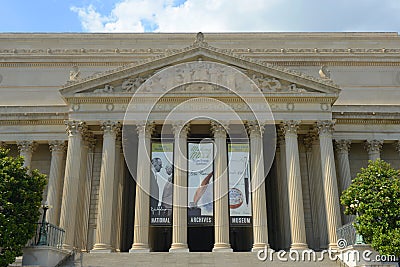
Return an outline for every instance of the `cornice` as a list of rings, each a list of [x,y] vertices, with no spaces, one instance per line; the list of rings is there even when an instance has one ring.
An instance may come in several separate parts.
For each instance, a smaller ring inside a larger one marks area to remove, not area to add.
[[[340,119],[336,119],[336,125],[350,125],[348,124],[357,125],[400,125],[400,119],[366,119],[350,118],[342,119],[338,118]],[[335,118],[334,115],[333,118]]]
[[[331,104],[335,102],[337,98],[337,94],[306,94],[302,95],[294,94],[265,94],[265,98],[267,102],[276,103],[324,103]],[[68,103],[73,104],[129,104],[132,98],[132,95],[122,96],[121,95],[117,96],[110,94],[110,96],[81,96],[65,97],[65,99]],[[160,103],[179,103],[186,100],[192,99],[194,95],[189,95],[183,96],[175,95],[170,97],[164,97],[158,100],[158,97],[135,97],[135,102],[147,102],[151,101],[153,102],[157,100]],[[234,103],[243,102],[243,100],[237,97],[230,97],[214,95],[210,94],[208,97],[217,99],[227,103]],[[246,97],[246,100],[255,101],[260,101],[258,97]]]
[[[118,48],[98,49],[85,48],[79,49],[21,49],[17,48],[1,49],[0,52],[1,55],[13,55],[17,56],[21,55],[37,55],[53,57],[56,56],[62,56],[79,55],[83,56],[88,55],[94,55],[99,56],[106,55],[143,55],[154,56],[154,54],[177,53],[182,49],[173,49],[148,48],[132,49]],[[245,54],[248,56],[251,54],[255,55],[259,54],[263,55],[274,54],[286,55],[287,54],[300,54],[323,55],[327,54],[342,55],[364,54],[367,55],[381,55],[400,54],[400,49],[388,48],[317,48],[270,48],[266,49],[242,48],[236,48],[230,49],[218,48],[220,52],[227,53],[232,53]]]
[[[335,123],[337,126],[342,125],[400,125],[400,119],[386,118],[377,119],[361,118],[336,118],[333,115],[333,119],[337,122]],[[36,126],[55,125],[64,126],[64,123],[68,116],[64,118],[60,119],[31,119],[33,118],[27,119],[16,119],[0,120],[0,126],[13,126],[17,125],[24,126]]]
[[[310,61],[309,58],[305,60],[294,59],[290,61],[276,61],[276,59],[269,61],[272,64],[289,67],[301,67],[305,66],[306,67],[310,66],[315,67],[320,67],[321,65],[325,65],[329,67],[333,67],[337,66],[342,67],[396,67],[400,66],[400,62],[398,58],[394,59],[397,61],[371,61],[373,60],[363,61],[358,60],[352,61],[337,61],[337,59],[319,59],[314,61]]]
[[[0,126],[4,126],[23,125],[57,125],[64,126],[64,119],[48,119],[30,120],[21,119],[19,120],[0,120]]]
[[[23,67],[36,68],[46,68],[50,67],[69,68],[74,65],[82,67],[116,67],[134,62],[136,61],[122,62],[121,61],[115,62],[102,62],[94,61],[90,62],[86,61],[81,61],[75,62],[74,60],[70,60],[67,62],[4,62],[0,63],[0,67],[11,68],[19,68]]]
[[[400,120],[400,112],[396,111],[391,112],[391,111],[382,112],[368,111],[348,111],[344,112],[344,111],[339,112],[335,111],[331,114],[337,119],[343,119],[341,120],[351,119],[356,119],[377,120],[385,119],[396,120]]]
[[[396,67],[400,66],[399,55],[394,56],[391,60],[376,58],[367,58],[355,57],[350,60],[349,57],[335,57],[313,58],[301,56],[293,56],[289,58],[280,59],[279,57],[272,57],[266,56],[253,59],[262,61],[266,64],[270,64],[285,67],[300,67],[305,66],[320,67],[321,65],[347,67]],[[23,59],[27,62],[1,62],[0,67],[7,68],[47,68],[51,67],[60,68],[69,68],[73,65],[80,67],[117,67],[127,65],[133,63],[137,65],[140,58],[135,58],[131,60],[128,57],[122,60],[118,57],[118,61],[110,61],[109,57],[107,62],[105,58],[97,59],[96,58],[89,60],[86,58],[73,58],[75,59],[66,58],[61,62],[56,62],[52,61],[44,62],[28,62],[31,60]],[[153,55],[149,55],[151,58]]]

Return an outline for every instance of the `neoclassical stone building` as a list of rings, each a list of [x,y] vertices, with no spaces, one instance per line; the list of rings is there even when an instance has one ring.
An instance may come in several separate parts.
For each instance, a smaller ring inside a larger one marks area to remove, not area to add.
[[[400,168],[400,37],[394,33],[215,33],[211,34],[51,34],[0,34],[0,145],[9,148],[12,154],[25,156],[25,165],[48,174],[48,184],[44,197],[52,207],[46,216],[49,222],[66,230],[64,248],[95,252],[138,251],[250,251],[269,246],[274,249],[322,249],[336,246],[336,229],[354,219],[343,214],[339,202],[340,192],[348,186],[355,174],[371,160],[381,158],[389,162],[396,168]],[[198,114],[193,118],[166,118],[183,103],[190,103],[178,114]],[[256,120],[252,112],[267,112],[262,103],[267,103],[274,120]],[[208,164],[208,171],[196,169],[197,161],[190,161],[197,155]],[[222,116],[226,110],[220,107],[229,107],[240,116],[237,120]],[[201,201],[208,193],[212,200],[202,206]],[[213,157],[207,158],[203,152],[211,148]],[[154,197],[152,179],[159,183]],[[161,148],[159,144],[164,137],[168,146]],[[237,167],[241,176],[234,176],[233,170]],[[219,119],[206,118],[211,113]],[[172,195],[164,188],[173,188]],[[238,186],[230,185],[236,178]]]

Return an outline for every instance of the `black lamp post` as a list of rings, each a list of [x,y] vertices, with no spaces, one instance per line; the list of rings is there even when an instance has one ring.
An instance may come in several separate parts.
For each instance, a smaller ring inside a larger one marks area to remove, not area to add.
[[[47,242],[47,230],[46,215],[47,211],[50,207],[46,201],[42,206],[43,212],[42,221],[39,234],[39,238],[37,244],[39,246],[44,246],[48,245]]]

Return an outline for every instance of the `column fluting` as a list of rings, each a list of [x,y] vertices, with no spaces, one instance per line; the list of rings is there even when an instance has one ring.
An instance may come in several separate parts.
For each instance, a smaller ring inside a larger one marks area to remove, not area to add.
[[[214,153],[215,157],[214,164],[214,215],[215,222],[214,224],[215,238],[213,252],[221,252],[232,251],[229,241],[229,210],[228,187],[227,155],[226,139],[227,127],[213,121],[211,125],[214,136]]]
[[[189,131],[189,125],[186,125],[182,122],[178,122],[172,125],[175,140],[174,143],[174,159],[173,204],[173,215],[172,238],[172,244],[169,252],[189,252],[187,241],[187,202],[188,192],[187,183],[188,179],[187,174],[187,135]]]
[[[301,250],[308,249],[306,241],[306,237],[303,202],[301,180],[300,166],[297,133],[300,122],[298,121],[286,121],[280,126],[285,136],[286,150],[286,160],[288,188],[290,217],[291,239],[292,237],[291,249],[296,250]]]
[[[115,233],[112,232],[113,225],[113,210],[115,178],[115,165],[116,137],[120,129],[119,122],[107,121],[102,123],[103,137],[103,144],[102,159],[100,179],[99,198],[97,222],[96,235],[96,242],[92,251],[90,252],[111,252],[115,250],[112,243],[112,237]]]
[[[252,251],[257,251],[261,249],[269,248],[268,235],[267,214],[267,210],[265,186],[264,161],[263,152],[263,138],[264,127],[256,122],[250,122],[248,125],[248,129],[250,140],[251,164],[252,178],[251,182],[252,188],[252,202],[253,224],[253,235],[254,239]]]
[[[337,236],[336,232],[338,227],[340,227],[340,209],[335,165],[332,135],[334,123],[331,121],[320,121],[316,124],[319,134],[321,154],[321,166],[323,181],[326,215],[328,234],[329,244],[329,248],[337,248]]]
[[[150,182],[151,162],[149,154],[151,150],[151,135],[154,129],[154,125],[144,122],[137,123],[138,141],[138,155],[136,185],[134,229],[133,245],[129,252],[150,252],[149,243],[149,217],[150,213],[149,209],[150,201]]]
[[[49,142],[49,146],[51,153],[51,159],[49,176],[48,181],[48,187],[47,200],[48,204],[53,207],[47,211],[47,222],[58,226],[60,221],[61,202],[62,198],[63,184],[63,163],[66,147],[65,141],[61,140],[55,140]]]

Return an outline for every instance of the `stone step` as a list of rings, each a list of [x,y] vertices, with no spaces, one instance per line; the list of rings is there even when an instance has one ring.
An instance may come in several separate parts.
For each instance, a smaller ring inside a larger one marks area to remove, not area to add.
[[[286,255],[287,261],[280,261],[276,256],[276,252],[272,261],[268,259],[264,261],[259,260],[256,253],[246,252],[217,252],[219,253],[205,252],[177,253],[160,253],[155,252],[151,253],[111,253],[107,254],[99,253],[87,253],[77,254],[74,259],[60,265],[64,267],[84,266],[97,267],[110,266],[121,267],[125,266],[136,267],[184,267],[188,266],[193,267],[205,267],[222,266],[232,267],[251,266],[258,267],[278,266],[315,267],[319,266],[330,267],[340,267],[339,263],[326,258],[321,261],[294,261],[290,260],[288,255]],[[317,258],[320,258],[320,253],[317,253]]]

